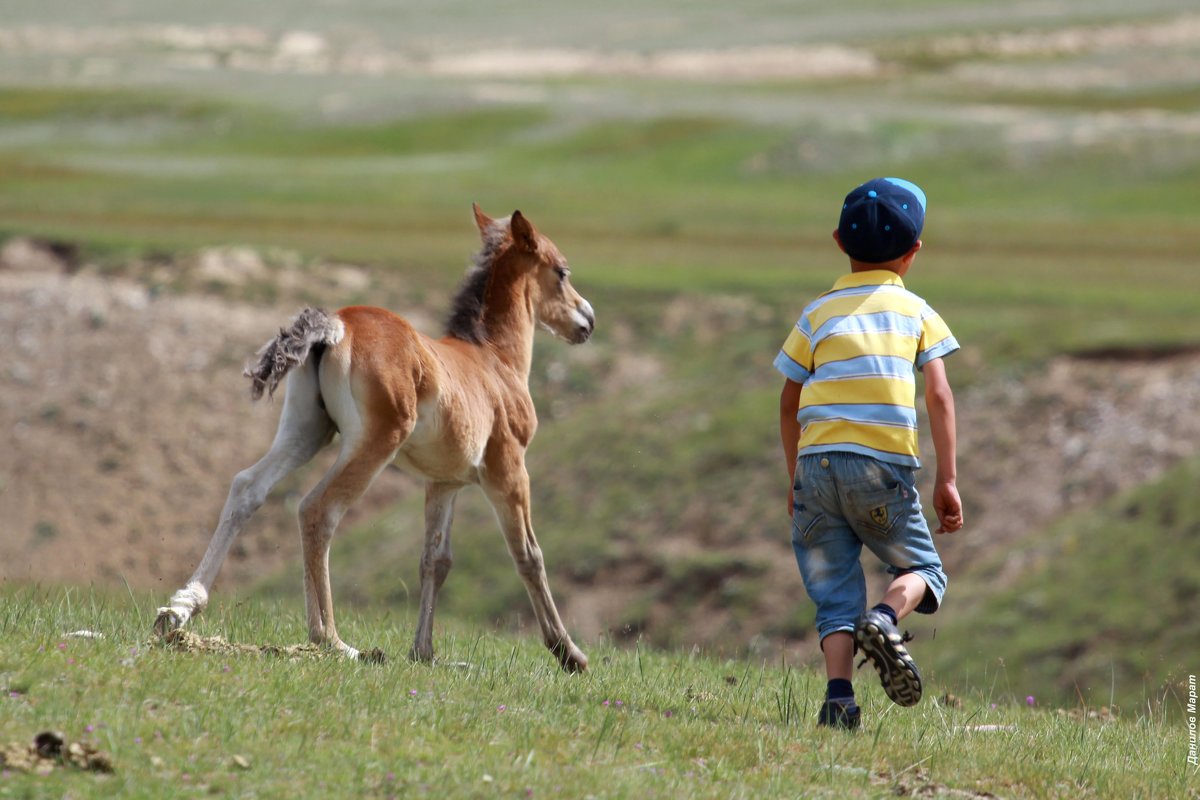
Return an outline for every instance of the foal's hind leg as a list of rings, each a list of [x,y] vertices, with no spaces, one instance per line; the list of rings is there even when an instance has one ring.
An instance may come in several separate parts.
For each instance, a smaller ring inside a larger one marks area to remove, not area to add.
[[[374,479],[394,456],[397,447],[394,436],[348,435],[344,429],[342,452],[333,468],[303,500],[300,509],[300,526],[303,549],[304,575],[310,641],[333,648],[352,658],[372,658],[345,644],[337,634],[334,619],[328,559],[331,540],[343,515],[362,495]]]
[[[586,655],[574,644],[566,630],[551,595],[545,570],[543,556],[533,531],[531,517],[529,480],[522,459],[515,455],[501,455],[488,464],[488,473],[482,485],[495,511],[515,566],[524,582],[542,632],[544,643],[558,659],[564,670],[572,672],[586,671],[588,660]]]
[[[425,543],[420,567],[421,589],[419,619],[410,656],[411,660],[429,662],[433,661],[433,647],[432,643],[433,621],[438,593],[453,563],[450,535],[455,499],[462,485],[432,482],[427,485],[425,507]]]
[[[167,606],[159,609],[154,628],[159,637],[184,626],[192,616],[202,611],[207,603],[209,591],[234,540],[277,482],[291,472],[308,461],[331,440],[335,432],[334,424],[321,405],[315,367],[311,361],[297,368],[289,375],[286,396],[275,438],[267,454],[255,464],[235,476],[216,529],[201,562],[185,586],[172,596]]]

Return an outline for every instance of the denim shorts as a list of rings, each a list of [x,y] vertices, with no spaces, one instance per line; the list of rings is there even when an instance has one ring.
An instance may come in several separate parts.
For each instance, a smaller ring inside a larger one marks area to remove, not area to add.
[[[795,472],[792,539],[795,555],[807,593],[817,606],[816,623],[820,638],[837,631],[853,631],[866,606],[866,586],[860,556],[864,543],[886,566],[892,575],[915,573],[923,578],[928,588],[916,611],[930,615],[939,608],[947,581],[917,494],[914,468],[884,462],[869,456],[846,452],[831,452],[799,456]]]

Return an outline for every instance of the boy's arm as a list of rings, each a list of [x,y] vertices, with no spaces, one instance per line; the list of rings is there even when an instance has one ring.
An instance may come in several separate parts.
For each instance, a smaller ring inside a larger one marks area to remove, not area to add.
[[[789,480],[788,485],[788,517],[792,516],[793,505],[792,488],[794,484],[794,476],[800,433],[800,427],[797,415],[803,385],[787,378],[780,396],[780,433]]]
[[[925,396],[937,461],[937,466],[933,499],[934,506],[939,522],[937,533],[953,533],[963,527],[963,516],[961,500],[956,485],[956,429],[955,410],[953,394],[946,376],[944,363],[941,358],[934,358],[925,364],[922,371],[925,379]]]

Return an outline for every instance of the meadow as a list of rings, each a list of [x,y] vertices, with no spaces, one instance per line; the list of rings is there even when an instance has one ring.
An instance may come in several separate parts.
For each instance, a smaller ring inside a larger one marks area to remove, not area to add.
[[[36,236],[77,245],[88,274],[140,282],[156,297],[200,296],[261,307],[268,332],[299,304],[373,303],[439,317],[475,246],[469,203],[501,216],[518,207],[559,244],[599,318],[596,337],[583,349],[539,338],[531,382],[542,423],[530,456],[535,520],[555,592],[594,663],[588,677],[560,676],[526,631],[528,604],[481,497],[464,492],[436,642],[446,663],[430,670],[396,658],[380,669],[323,660],[172,652],[145,642],[155,594],[193,565],[164,565],[169,576],[130,575],[131,594],[80,566],[80,589],[0,583],[0,739],[17,739],[49,727],[92,738],[114,754],[116,776],[5,777],[0,796],[36,796],[49,779],[59,794],[165,797],[198,793],[280,795],[340,784],[365,794],[673,796],[878,796],[895,793],[1035,797],[1189,797],[1197,785],[1182,756],[1180,682],[1200,664],[1194,619],[1197,459],[1163,460],[1141,486],[1089,495],[1044,525],[1025,526],[1021,499],[972,477],[970,465],[996,462],[1015,474],[1040,457],[1047,433],[1000,417],[960,470],[967,505],[1022,530],[999,545],[947,545],[959,561],[952,602],[913,646],[940,694],[953,692],[963,707],[927,702],[911,713],[892,708],[867,679],[868,730],[850,739],[816,732],[813,616],[794,572],[782,509],[772,357],[801,307],[844,268],[831,240],[837,203],[851,186],[881,173],[917,179],[931,199],[924,249],[908,284],[942,312],[965,347],[949,364],[956,390],[978,409],[1037,388],[1052,365],[1107,355],[1133,365],[1200,347],[1196,255],[1200,250],[1200,34],[1188,2],[1022,4],[929,0],[881,11],[872,4],[616,4],[565,13],[531,0],[485,18],[469,3],[217,4],[164,10],[147,1],[91,6],[18,0],[0,25],[0,235]],[[408,489],[380,512],[341,533],[332,553],[334,587],[348,640],[406,653],[419,553],[420,497]],[[223,585],[195,631],[242,643],[293,645],[304,638],[297,566],[240,586]],[[270,279],[235,287],[195,282],[180,266],[199,249],[232,243],[298,264],[311,280],[289,288]],[[348,262],[370,275],[366,287],[330,290],[320,270]],[[308,469],[280,485],[270,502],[290,508],[317,473]],[[0,474],[0,527],[9,488],[27,476]],[[1116,406],[1126,385],[1086,388]],[[994,580],[1015,557],[1028,566],[1014,579]],[[63,639],[78,628],[105,631],[105,640]],[[670,72],[682,52],[700,72]],[[532,71],[513,68],[513,53],[531,55]],[[1175,435],[1165,418],[1147,436]]]
[[[299,656],[187,652],[148,642],[145,633],[154,603],[142,595],[106,595],[88,590],[5,589],[0,614],[1,746],[23,731],[59,730],[68,742],[87,742],[111,758],[112,774],[60,767],[47,774],[0,771],[0,797],[360,796],[365,797],[807,797],[868,798],[900,795],[966,797],[1192,797],[1178,726],[1154,714],[1114,718],[1083,709],[1068,714],[1010,694],[997,675],[962,697],[931,698],[912,711],[894,707],[877,686],[863,691],[864,729],[855,735],[817,730],[810,723],[824,687],[815,674],[784,662],[719,657],[694,650],[651,650],[592,643],[590,673],[564,675],[535,640],[451,624],[438,638],[439,660],[433,667],[395,659],[381,665],[357,664],[304,652]],[[195,633],[285,647],[303,634],[296,610],[247,599],[196,622]],[[414,621],[403,614],[346,619],[344,633],[401,654]],[[70,637],[79,629],[103,634],[103,638]]]

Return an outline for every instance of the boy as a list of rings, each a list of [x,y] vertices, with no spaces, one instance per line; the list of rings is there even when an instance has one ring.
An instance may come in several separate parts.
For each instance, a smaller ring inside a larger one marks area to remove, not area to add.
[[[903,279],[920,249],[927,197],[917,185],[898,178],[879,178],[857,187],[846,197],[834,239],[849,258],[851,271],[807,307],[773,363],[787,379],[780,397],[780,432],[792,489],[789,496],[794,551],[807,592],[817,606],[816,622],[829,680],[826,697],[818,716],[818,725],[854,729],[861,723],[851,681],[856,648],[873,662],[889,698],[903,706],[915,705],[921,698],[921,677],[897,629],[897,622],[911,612],[932,613],[939,607],[947,581],[913,482],[918,461],[914,366],[924,373],[926,402],[937,458],[933,504],[939,521],[938,533],[954,533],[963,525],[961,502],[956,486],[956,441],[953,397],[941,359],[960,347],[942,320],[924,301],[904,288]],[[867,611],[865,581],[859,558],[864,543],[895,575],[881,602]]]

